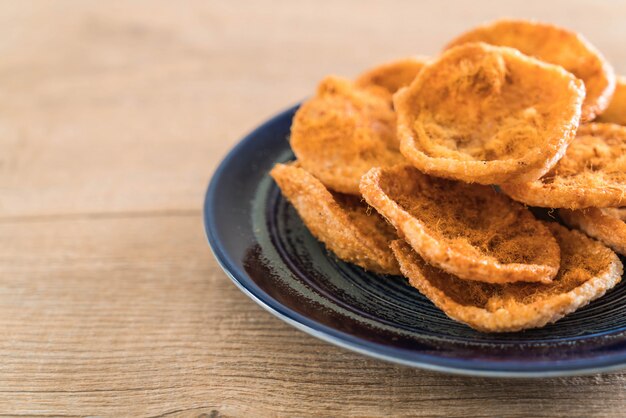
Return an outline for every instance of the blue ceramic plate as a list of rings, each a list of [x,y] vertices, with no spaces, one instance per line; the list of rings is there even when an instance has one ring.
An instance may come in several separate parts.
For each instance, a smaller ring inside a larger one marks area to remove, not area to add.
[[[336,259],[306,229],[295,211],[283,198],[268,172],[275,163],[294,159],[287,140],[295,107],[271,119],[242,140],[228,155],[217,169],[209,185],[204,208],[205,229],[211,248],[222,267],[240,289],[264,308],[290,324],[312,335],[342,347],[377,358],[421,368],[471,375],[496,376],[551,376],[589,373],[625,367],[626,363],[626,285],[622,283],[602,298],[562,320],[541,329],[505,334],[483,334],[450,319],[401,277],[375,275]]]

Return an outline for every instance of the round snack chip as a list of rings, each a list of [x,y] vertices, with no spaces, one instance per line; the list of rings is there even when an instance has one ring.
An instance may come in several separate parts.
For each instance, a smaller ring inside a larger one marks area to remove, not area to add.
[[[474,43],[447,50],[438,60],[428,63],[410,86],[399,91],[393,98],[398,117],[398,135],[401,142],[400,151],[411,163],[422,171],[436,176],[484,184],[498,184],[509,181],[529,181],[541,177],[557,162],[575,135],[578,124],[584,92],[583,83],[558,66],[544,63],[510,48]]]
[[[403,59],[383,64],[367,71],[358,76],[355,82],[355,86],[363,88],[374,87],[382,88],[385,92],[389,94],[389,98],[401,88],[409,85],[416,77],[426,63],[427,58],[412,57]]]
[[[614,94],[606,110],[597,118],[597,122],[613,123],[621,125],[626,125],[626,77],[618,77]]]
[[[579,210],[571,210],[563,209],[559,210],[559,215],[564,222],[571,227],[578,228],[588,235],[601,241],[615,251],[626,256],[626,211],[622,209],[609,208],[605,209],[597,208],[588,208]]]
[[[493,283],[504,283],[520,281],[550,283],[557,273],[560,261],[560,251],[555,239],[547,227],[533,217],[529,210],[488,186],[475,185],[431,177],[410,166],[397,166],[389,169],[372,168],[361,180],[361,191],[366,201],[395,226],[399,236],[403,237],[427,262],[463,279]]]
[[[449,317],[482,332],[510,332],[533,328],[537,328],[556,321],[601,296],[620,282],[623,269],[622,264],[615,253],[600,243],[591,239],[576,231],[571,231],[555,223],[549,225],[561,248],[561,269],[551,284],[526,283],[490,284],[462,280],[427,264],[408,244],[399,240],[393,242],[391,246],[398,260],[402,273],[408,278],[410,283],[429,299]]]
[[[389,243],[397,237],[392,226],[364,203],[360,197],[330,192],[312,175],[295,164],[276,164],[270,173],[278,185],[283,195],[295,208],[310,232],[341,260],[353,263],[373,272],[385,274],[399,274],[397,263],[389,247]]]
[[[316,96],[302,105],[295,115],[292,123],[290,144],[302,167],[314,175],[327,187],[338,192],[359,195],[358,187],[361,176],[374,166],[391,166],[404,160],[398,149],[398,141],[396,135],[396,117],[386,98],[367,90],[356,88],[352,82],[335,77],[328,77],[320,83]]]
[[[600,52],[581,35],[563,28],[550,24],[521,20],[509,20],[505,19],[486,24],[469,31],[451,42],[448,48],[472,42],[484,42],[494,45],[512,47],[527,55],[535,57],[543,61],[561,66],[585,82],[586,96],[582,108],[582,121],[591,121],[595,116],[600,114],[608,105],[615,87],[615,75],[613,69]]]
[[[539,180],[531,182],[501,185],[501,189],[514,199],[532,206],[575,209],[594,207],[618,207],[626,204],[626,127],[612,124],[591,123],[580,127],[576,138],[569,147],[565,155],[548,174]]]

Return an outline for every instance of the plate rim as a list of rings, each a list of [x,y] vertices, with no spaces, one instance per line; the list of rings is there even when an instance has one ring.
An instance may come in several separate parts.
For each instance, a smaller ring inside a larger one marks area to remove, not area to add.
[[[217,220],[212,209],[217,199],[217,190],[229,167],[243,149],[263,131],[287,118],[291,118],[301,104],[296,104],[276,114],[263,122],[243,137],[222,159],[212,175],[205,193],[203,208],[203,223],[205,235],[213,255],[224,272],[241,291],[267,311],[292,326],[312,336],[337,346],[374,358],[392,363],[428,370],[459,375],[485,377],[528,378],[570,376],[613,371],[626,367],[626,349],[615,354],[569,361],[565,364],[557,361],[536,362],[531,364],[523,361],[505,361],[497,363],[483,360],[457,359],[420,353],[387,346],[360,338],[325,325],[295,311],[275,299],[257,285],[248,274],[237,266],[238,262],[234,260],[226,251],[215,231]]]

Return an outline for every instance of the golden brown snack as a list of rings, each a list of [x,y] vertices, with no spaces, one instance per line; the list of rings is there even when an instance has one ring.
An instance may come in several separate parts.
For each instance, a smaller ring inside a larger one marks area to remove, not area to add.
[[[408,278],[411,285],[415,287],[451,318],[483,332],[510,332],[533,328],[537,328],[556,321],[601,296],[620,282],[623,269],[622,264],[614,252],[598,242],[591,239],[576,231],[571,231],[555,223],[549,225],[561,248],[561,268],[558,275],[551,284],[517,283],[496,285],[462,280],[429,265],[405,242],[398,240],[393,242],[391,246],[399,262],[402,273]]]
[[[563,209],[559,210],[559,214],[565,223],[571,227],[580,229],[588,235],[601,241],[615,251],[626,256],[626,213],[619,209],[586,208],[588,209],[572,210]]]
[[[302,167],[314,175],[327,187],[338,192],[359,195],[358,187],[361,176],[373,166],[391,166],[404,160],[398,150],[398,141],[396,135],[396,117],[387,100],[382,96],[363,89],[356,88],[352,82],[332,76],[323,80],[319,86],[316,96],[302,105],[295,115],[291,128],[291,146]]]
[[[609,104],[605,111],[596,119],[597,122],[612,123],[622,125],[626,125],[626,77],[617,77],[615,91]]]
[[[524,55],[513,49],[477,43],[467,44],[448,50],[437,60],[426,65],[412,84],[395,94],[394,102],[398,117],[398,135],[401,142],[400,151],[411,163],[422,171],[436,176],[484,184],[498,184],[508,181],[527,181],[539,178],[557,162],[575,135],[578,124],[584,92],[583,83],[560,67],[544,63]]]
[[[610,216],[617,218],[623,221],[626,221],[626,208],[605,208],[604,207],[603,212]]]
[[[501,185],[501,189],[514,199],[532,206],[575,209],[591,207],[618,207],[626,204],[626,127],[613,124],[590,123],[580,127],[576,138],[569,147],[565,155],[552,170],[539,180],[525,183]]]
[[[470,42],[484,42],[494,45],[512,47],[527,55],[535,57],[543,61],[561,66],[585,82],[586,96],[582,108],[582,121],[591,121],[595,116],[600,114],[608,105],[615,87],[615,75],[613,69],[601,53],[580,34],[554,25],[532,21],[503,19],[483,25],[469,31],[452,41],[446,48],[450,48]]]
[[[280,188],[283,195],[295,208],[310,232],[341,260],[353,263],[373,272],[387,274],[399,274],[397,263],[389,248],[389,242],[397,237],[392,226],[364,203],[360,197],[330,192],[312,175],[295,164],[276,164],[270,173]]]
[[[416,77],[426,63],[427,58],[410,57],[380,65],[361,74],[355,81],[355,85],[362,88],[375,87],[382,88],[385,92],[389,94],[389,98],[401,88],[409,85]]]
[[[550,283],[557,273],[560,261],[560,251],[555,239],[545,225],[534,218],[530,211],[488,186],[474,185],[431,177],[410,166],[397,166],[389,169],[372,168],[361,180],[361,191],[366,201],[395,226],[398,232],[425,260],[441,269],[464,279],[493,283],[503,283],[519,281]]]

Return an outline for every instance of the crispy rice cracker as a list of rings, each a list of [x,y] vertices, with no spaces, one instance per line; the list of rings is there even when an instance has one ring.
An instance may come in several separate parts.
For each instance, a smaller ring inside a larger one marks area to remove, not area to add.
[[[394,225],[400,235],[428,262],[463,279],[493,283],[503,283],[521,281],[549,283],[557,273],[560,261],[560,251],[555,239],[545,225],[535,219],[529,210],[488,186],[474,185],[431,177],[410,166],[397,166],[390,169],[373,168],[362,178],[361,191],[367,202]]]
[[[391,166],[404,160],[398,150],[398,141],[396,135],[396,117],[387,100],[383,97],[364,89],[358,89],[349,81],[331,76],[323,80],[318,88],[317,95],[302,105],[294,117],[291,129],[291,146],[302,167],[311,173],[327,187],[338,192],[358,195],[359,178],[373,166]]]
[[[607,109],[595,120],[598,122],[613,123],[621,125],[626,125],[626,78],[621,76],[617,78],[615,91]]]
[[[399,274],[397,263],[389,248],[389,242],[397,237],[392,226],[364,203],[360,197],[328,191],[319,180],[303,169],[294,164],[276,164],[270,173],[280,188],[283,195],[295,208],[310,232],[341,260],[353,263],[373,272],[387,274]]]
[[[414,80],[425,64],[428,59],[421,57],[411,57],[386,63],[373,68],[361,74],[354,82],[357,87],[365,88],[374,87],[383,89],[390,97],[402,87],[406,87]]]
[[[544,63],[510,48],[473,43],[448,50],[438,59],[426,65],[412,84],[395,94],[394,102],[398,117],[398,134],[401,152],[411,163],[422,171],[436,176],[484,184],[499,184],[504,182],[536,180],[544,174],[558,161],[575,135],[579,120],[584,91],[583,83],[558,66]]]
[[[541,327],[555,321],[587,304],[600,296],[620,282],[623,269],[622,264],[615,253],[600,243],[587,237],[576,231],[571,231],[555,223],[550,223],[549,226],[561,247],[561,267],[558,274],[551,284],[526,283],[492,284],[463,280],[427,264],[407,243],[399,240],[393,242],[391,246],[399,262],[402,273],[408,278],[411,285],[415,287],[451,318],[482,332],[509,332]]]
[[[622,209],[609,208],[605,209],[597,208],[588,208],[579,210],[571,210],[563,209],[559,210],[559,215],[564,222],[571,227],[579,229],[588,235],[601,241],[615,251],[626,256],[626,211]]]
[[[581,35],[575,32],[550,24],[531,21],[503,19],[480,26],[467,32],[451,42],[448,48],[471,42],[483,42],[495,45],[512,47],[527,55],[535,57],[543,61],[561,66],[585,82],[586,96],[582,108],[582,121],[591,121],[608,106],[615,87],[615,75],[611,66],[598,50]]]
[[[532,206],[575,209],[594,207],[618,207],[626,204],[626,127],[613,124],[590,123],[580,127],[576,138],[569,147],[565,155],[550,172],[540,179],[532,182],[502,185],[501,189],[514,199]]]

